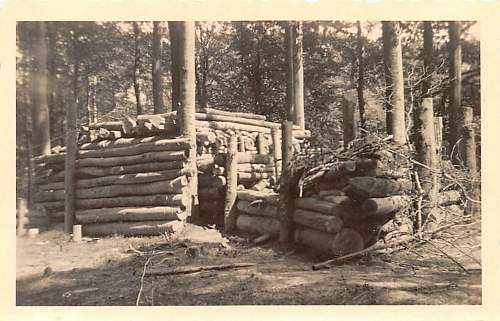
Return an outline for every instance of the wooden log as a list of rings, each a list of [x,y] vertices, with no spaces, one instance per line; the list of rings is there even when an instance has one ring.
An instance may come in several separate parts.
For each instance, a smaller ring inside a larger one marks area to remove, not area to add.
[[[345,190],[347,194],[356,197],[368,198],[377,197],[386,197],[386,196],[402,194],[411,190],[413,186],[411,181],[403,179],[398,180],[382,178],[377,178],[364,176],[362,177],[354,177],[349,180],[349,184]]]
[[[261,191],[265,189],[266,187],[270,185],[270,180],[268,179],[263,179],[259,181],[258,182],[249,188],[252,190]]]
[[[253,119],[237,117],[212,114],[196,113],[195,116],[196,120],[210,121],[221,122],[226,122],[234,124],[250,125],[255,126],[267,128],[280,128],[280,124],[267,121],[259,119]]]
[[[242,152],[244,153],[246,151],[245,146],[245,144],[242,136],[240,132],[238,135],[237,133],[237,150],[238,152]]]
[[[76,218],[78,222],[83,224],[94,223],[101,223],[123,221],[150,221],[148,220],[160,221],[185,220],[187,216],[185,210],[179,207],[147,207],[143,208],[131,207],[120,207],[117,208],[82,210],[76,211]]]
[[[122,129],[122,122],[120,121],[109,121],[107,122],[101,122],[93,123],[88,126],[89,129],[98,129],[102,128],[106,129],[110,131],[121,131]]]
[[[196,120],[196,127],[207,128],[218,130],[226,131],[228,130],[239,131],[260,132],[269,134],[271,132],[271,128],[251,125],[238,123],[229,122],[215,121],[206,121]]]
[[[294,239],[296,243],[305,245],[320,252],[332,254],[332,245],[335,238],[335,234],[320,231],[308,228],[299,227],[295,231],[294,235]]]
[[[164,206],[172,206],[184,209],[189,201],[186,195],[182,194],[157,194],[153,195],[129,196],[123,196],[111,198],[77,199],[76,204],[77,209],[96,209],[103,208],[126,207]]]
[[[295,207],[301,209],[318,212],[330,216],[339,216],[344,210],[343,205],[338,203],[333,203],[325,200],[321,200],[316,198],[310,197],[306,197],[300,198],[295,199]]]
[[[185,223],[178,221],[171,221],[167,222],[163,221],[146,221],[142,222],[130,222],[108,223],[87,224],[83,226],[83,231],[84,235],[93,236],[95,237],[117,235],[132,236],[148,236],[159,235],[163,233],[171,233],[182,230],[185,226]]]
[[[331,196],[345,196],[345,192],[341,190],[335,189],[330,189],[328,190],[321,190],[318,192],[318,196],[322,198],[324,197]]]
[[[138,155],[149,152],[160,151],[182,151],[190,149],[191,145],[189,140],[185,138],[177,138],[175,139],[164,139],[128,145],[121,147],[113,147],[105,149],[89,150],[80,150],[79,155],[79,159],[87,158],[110,157],[127,156]]]
[[[262,235],[263,234],[269,234],[273,236],[277,236],[279,234],[280,230],[279,220],[269,218],[261,216],[253,216],[245,214],[240,213],[237,217],[236,222],[236,226],[238,230],[249,233]]]
[[[455,190],[448,190],[450,191],[441,192],[438,196],[438,205],[444,206],[459,203],[461,200],[461,195],[459,191]]]
[[[247,182],[258,181],[264,179],[269,179],[274,177],[274,172],[265,172],[261,173],[253,172],[237,172],[237,177],[238,181],[243,182]]]
[[[191,176],[191,172],[186,168],[178,170],[171,170],[156,172],[141,173],[131,174],[115,175],[100,177],[89,179],[78,179],[76,183],[76,188],[86,188],[99,186],[112,185],[116,184],[121,185],[136,184],[160,181],[168,181],[184,175]],[[53,190],[64,189],[64,182],[53,182],[50,183],[39,185],[39,190]]]
[[[278,193],[269,193],[258,191],[256,191],[245,189],[241,190],[237,190],[237,199],[239,200],[243,200],[248,201],[252,203],[260,203],[262,202],[274,205],[278,205],[279,203],[279,199],[280,197]]]
[[[343,227],[343,223],[342,219],[338,216],[331,216],[316,212],[300,209],[295,209],[293,216],[294,222],[302,225],[308,227],[318,230],[330,233],[336,233],[340,231]]]
[[[252,215],[260,216],[264,216],[276,219],[279,219],[278,211],[278,207],[275,205],[267,204],[262,202],[260,203],[252,203],[248,201],[238,200],[236,203],[237,210],[241,213]]]
[[[236,226],[236,213],[234,207],[236,200],[237,196],[238,174],[237,169],[238,163],[237,140],[237,135],[232,135],[229,141],[228,152],[226,158],[226,166],[227,174],[226,178],[227,180],[225,200],[224,209],[224,229],[226,232],[230,232],[234,230]]]
[[[142,163],[157,162],[186,160],[188,151],[184,150],[179,151],[173,151],[153,152],[149,152],[138,155],[126,156],[109,157],[93,158],[87,158],[78,160],[77,163],[78,167],[90,167],[92,166],[103,167],[125,165],[132,165]]]
[[[188,200],[186,196],[182,194],[159,194],[155,195],[127,196],[111,198],[81,199],[76,199],[76,209],[92,209],[120,207],[134,207],[157,206],[173,206],[185,208]],[[51,202],[43,202],[35,203],[45,208],[48,212],[63,211],[64,207],[64,201],[53,201]]]
[[[266,138],[265,140],[265,135],[262,133],[258,133],[257,140],[257,150],[258,154],[267,154],[267,150],[266,146],[268,145]]]
[[[102,198],[109,198],[119,196],[148,195],[161,193],[170,194],[179,194],[183,193],[184,187],[188,185],[188,180],[184,175],[175,179],[168,181],[155,182],[129,185],[110,185],[79,189],[76,190],[76,198],[79,199]],[[64,190],[57,190],[55,191],[41,191],[35,194],[35,201],[39,202],[54,201],[64,199],[66,191]]]
[[[239,118],[249,119],[262,120],[266,121],[266,116],[262,115],[240,112],[232,112],[219,110],[211,108],[200,108],[199,112],[202,113],[214,115],[227,116]]]
[[[262,164],[242,163],[238,163],[237,168],[238,172],[252,172],[263,173],[265,172],[270,173],[274,173],[275,167],[271,164]]]
[[[358,171],[359,176],[364,176],[362,171],[367,171],[374,170],[380,166],[378,160],[374,159],[362,159],[364,160],[352,161],[347,161],[335,164],[327,171],[326,171],[322,177],[322,179],[328,181],[337,180],[343,176],[350,175]],[[371,175],[365,175],[368,176],[373,176]]]
[[[384,215],[393,212],[397,211],[406,206],[409,206],[411,201],[408,196],[390,196],[392,197],[380,198],[373,198],[367,199],[363,202],[362,206],[363,212],[364,210],[367,214],[374,215]]]
[[[243,164],[248,164],[246,163],[255,164],[264,164],[271,165],[273,164],[273,160],[271,156],[266,154],[260,154],[242,153],[238,153],[238,163]]]
[[[336,235],[332,245],[332,254],[337,255],[335,256],[340,256],[355,252],[360,251],[364,248],[364,242],[362,236],[356,231],[352,229],[348,228],[344,228]]]
[[[203,175],[199,175],[198,178],[198,184],[200,188],[210,187],[219,188],[226,186],[226,178],[223,176],[214,176],[209,174],[205,174]]]
[[[182,161],[171,161],[167,162],[155,162],[121,166],[103,167],[85,167],[77,169],[77,174],[84,177],[85,175],[98,177],[114,175],[125,174],[140,173],[153,172],[187,168],[186,170],[192,172],[187,166],[186,162]],[[51,180],[53,181],[57,181],[57,175],[54,175]]]
[[[274,163],[275,168],[277,177],[281,176],[282,166],[282,153],[281,138],[278,130],[276,129],[272,129],[272,133],[271,134],[272,138]]]
[[[146,272],[145,276],[154,276],[173,275],[184,274],[195,273],[203,271],[212,270],[226,270],[235,268],[250,267],[256,265],[255,263],[232,263],[230,264],[225,264],[205,266],[195,267],[186,267],[176,268],[164,270],[152,270]]]
[[[154,137],[134,138],[122,138],[115,140],[105,140],[95,143],[87,143],[80,145],[79,150],[96,150],[131,146],[144,143],[148,143],[160,140],[164,140],[164,137],[158,137],[152,136]]]

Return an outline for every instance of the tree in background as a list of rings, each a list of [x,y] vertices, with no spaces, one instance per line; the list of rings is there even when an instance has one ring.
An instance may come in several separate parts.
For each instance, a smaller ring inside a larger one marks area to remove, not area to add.
[[[461,106],[462,102],[462,64],[461,41],[461,23],[457,21],[451,21],[448,23],[449,43],[449,72],[450,92],[449,97],[450,99],[448,111],[449,115],[449,137],[448,139],[451,150],[460,137],[460,131],[462,120]]]
[[[363,41],[361,24],[360,20],[356,22],[357,32],[357,49],[358,71],[358,84],[357,88],[358,100],[358,104],[360,119],[360,125],[362,129],[365,129],[365,119],[364,115],[365,111],[364,93],[364,72],[363,49]]]
[[[180,102],[180,86],[179,88],[180,66],[180,54],[179,49],[177,45],[178,43],[179,32],[176,22],[169,21],[168,24],[170,38],[171,50],[171,68],[172,90],[172,110],[177,110]]]
[[[386,109],[387,115],[386,122],[386,126],[388,134],[392,134],[394,142],[400,144],[404,144],[406,140],[405,112],[403,66],[402,58],[401,39],[400,37],[401,29],[399,22],[385,21],[382,24],[385,72],[386,86]]]
[[[161,56],[162,54],[162,47],[161,43],[162,35],[162,24],[157,21],[153,22],[152,57],[152,81],[153,99],[154,113],[157,114],[164,112],[163,91],[163,81]]]
[[[50,154],[51,150],[50,133],[50,129],[49,106],[47,101],[48,95],[48,78],[47,63],[46,22],[34,22],[32,26],[30,43],[32,41],[32,58],[31,83],[30,87],[32,91],[31,100],[32,98],[31,111],[32,131],[30,139],[32,146],[33,156],[44,155]]]
[[[134,40],[134,57],[133,72],[133,76],[134,90],[136,99],[137,113],[139,115],[143,114],[143,108],[141,103],[140,94],[141,94],[139,81],[140,77],[140,52],[139,39],[140,33],[139,26],[138,22],[133,22]]]

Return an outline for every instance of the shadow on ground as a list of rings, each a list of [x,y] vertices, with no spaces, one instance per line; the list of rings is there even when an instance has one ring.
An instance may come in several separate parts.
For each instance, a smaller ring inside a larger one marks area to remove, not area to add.
[[[445,257],[425,256],[420,253],[401,252],[390,255],[384,255],[353,262],[327,270],[313,272],[310,265],[323,259],[301,249],[291,252],[282,250],[275,244],[255,247],[241,238],[231,238],[229,245],[180,242],[167,242],[160,238],[109,238],[94,242],[76,244],[65,240],[62,233],[51,231],[33,239],[19,238],[17,244],[17,280],[16,295],[17,305],[135,305],[140,291],[139,305],[288,305],[303,304],[314,305],[373,304],[481,304],[481,271],[479,265],[464,258],[462,262],[468,273]],[[241,262],[252,262],[257,264],[252,267],[222,271],[205,271],[191,274],[164,276],[144,277],[141,291],[141,277],[148,258],[147,270],[167,269],[182,266],[197,266]]]

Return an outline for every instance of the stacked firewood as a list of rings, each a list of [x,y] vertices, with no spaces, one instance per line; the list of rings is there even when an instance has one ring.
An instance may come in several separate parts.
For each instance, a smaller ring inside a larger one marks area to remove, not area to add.
[[[267,189],[265,190],[259,191],[248,189],[240,189],[237,193],[237,200],[235,206],[235,210],[237,213],[236,226],[239,231],[259,235],[266,235],[275,236],[279,235],[280,230],[279,213],[279,194],[276,193]]]
[[[136,117],[125,116],[122,120],[95,123],[88,126],[82,126],[80,133],[80,143],[92,142],[100,140],[113,139],[117,139],[123,137],[146,137],[153,136],[174,137],[178,134],[177,111],[167,113],[150,115],[140,115]],[[255,142],[259,133],[264,135],[267,140],[271,141],[271,135],[273,130],[281,131],[281,124],[267,121],[266,116],[249,113],[223,111],[210,108],[204,108],[199,110],[195,115],[197,131],[206,131],[210,130],[217,134],[217,138],[222,138],[220,134],[232,131],[237,133],[242,136],[242,147],[247,151],[252,151],[257,152],[258,148]],[[311,136],[309,130],[301,130],[298,126],[294,126],[294,137],[298,145],[302,140]]]
[[[80,146],[76,163],[76,222],[82,224],[85,235],[108,235],[112,234],[139,235],[157,234],[175,229],[187,216],[186,207],[188,200],[187,185],[194,171],[187,166],[187,160],[191,144],[187,138],[171,139],[158,137],[146,138],[123,138],[84,144]],[[65,195],[64,172],[65,153],[59,153],[35,158],[36,165],[34,202],[45,208],[50,218],[55,221],[62,220],[64,216],[64,199]]]

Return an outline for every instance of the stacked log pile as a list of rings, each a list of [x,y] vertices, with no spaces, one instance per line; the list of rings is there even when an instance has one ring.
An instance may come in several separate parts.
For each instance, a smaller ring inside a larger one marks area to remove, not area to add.
[[[262,191],[258,191],[249,189],[242,189],[237,191],[236,212],[236,226],[239,231],[259,235],[268,235],[274,237],[278,236],[280,231],[279,212],[278,213],[279,199],[279,194],[271,191],[267,189]]]
[[[114,234],[135,235],[148,235],[171,231],[179,227],[179,223],[187,218],[186,207],[188,199],[186,186],[194,170],[189,168],[186,164],[190,146],[189,140],[184,138],[170,139],[159,137],[149,137],[147,138],[122,138],[82,144],[79,149],[76,165],[76,221],[83,225],[84,234],[97,236]],[[59,221],[64,219],[64,153],[59,153],[35,158],[36,167],[35,176],[36,191],[34,195],[35,204],[44,207],[52,221]]]
[[[84,231],[103,234],[105,230],[123,233],[129,223],[130,231],[126,233],[135,235],[141,230],[148,231],[147,226],[128,222],[139,222],[140,217],[158,227],[163,220],[184,220],[187,215],[185,211],[186,199],[183,191],[194,170],[186,168],[188,144],[179,137],[176,111],[164,114],[128,116],[119,121],[111,121],[96,123],[81,128],[76,166],[77,184],[76,189],[77,222],[88,225]],[[281,137],[281,124],[267,121],[265,116],[247,113],[229,112],[206,108],[196,113],[196,130],[199,210],[202,219],[204,215],[211,222],[222,223],[227,178],[226,157],[230,136],[237,136],[238,150],[237,181],[241,188],[267,189],[273,187],[280,170],[279,162],[281,150],[280,144],[275,149],[276,137]],[[65,148],[61,147],[54,154],[36,158],[37,170],[35,181],[37,189],[34,201],[45,208],[52,221],[59,221],[64,219],[64,170]],[[310,132],[296,127],[293,132],[297,150],[302,142],[310,136]],[[99,224],[99,229],[91,229],[89,224]],[[107,228],[101,225],[115,223]]]
[[[295,199],[293,218],[295,225],[295,241],[332,255],[339,256],[359,251],[375,243],[381,237],[399,237],[403,234],[414,234],[416,218],[416,190],[414,186],[413,165],[411,158],[411,152],[380,141],[376,143],[366,140],[351,148],[335,154],[328,158],[322,157],[319,165],[306,167],[297,188],[301,197]],[[455,191],[447,191],[440,194],[439,206],[455,205],[460,199],[460,195]]]

